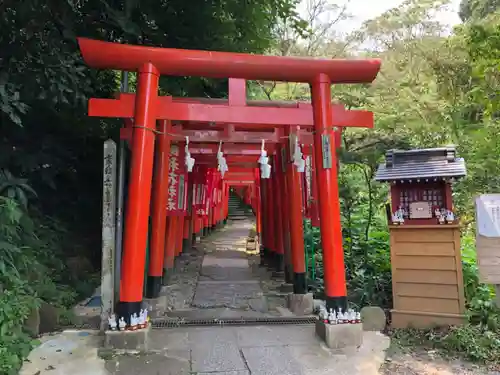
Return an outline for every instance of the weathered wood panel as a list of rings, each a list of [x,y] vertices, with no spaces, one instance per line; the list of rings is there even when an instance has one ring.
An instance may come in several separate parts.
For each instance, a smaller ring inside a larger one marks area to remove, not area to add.
[[[420,327],[430,326],[435,324],[439,325],[462,324],[465,307],[461,263],[459,226],[455,225],[429,225],[421,226],[413,225],[390,226],[391,238],[391,252],[394,306],[393,327],[401,328],[409,326]]]
[[[396,292],[398,296],[415,297],[435,298],[448,299],[452,299],[459,300],[459,295],[457,285],[453,285],[435,284],[429,287],[429,284],[419,283],[396,283]]]

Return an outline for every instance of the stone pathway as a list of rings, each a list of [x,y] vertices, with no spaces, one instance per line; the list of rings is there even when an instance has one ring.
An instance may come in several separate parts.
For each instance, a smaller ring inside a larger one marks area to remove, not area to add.
[[[276,310],[270,311],[267,300],[267,295],[273,293],[264,293],[262,286],[272,283],[277,284],[270,279],[270,272],[259,270],[250,266],[246,246],[246,240],[253,224],[250,220],[239,220],[230,223],[227,227],[205,239],[199,246],[205,253],[198,276],[192,278],[191,284],[197,284],[194,293],[190,306],[181,307],[177,306],[166,314],[169,317],[204,319],[254,317],[274,316],[279,314]],[[274,305],[284,305],[284,294],[280,302]]]
[[[117,357],[106,362],[106,368],[114,375],[198,374],[241,375],[318,375],[335,373],[341,375],[354,375],[358,374],[377,375],[384,358],[384,350],[389,346],[389,339],[380,334],[366,333],[364,348],[349,355],[336,355],[329,350],[316,338],[313,325],[273,326],[183,328],[156,330],[151,331],[151,352],[143,355]],[[166,312],[168,317],[204,319],[281,316],[285,300],[279,289],[283,281],[270,278],[271,272],[258,267],[258,257],[246,255],[246,239],[253,224],[250,220],[238,220],[230,223],[227,227],[207,238],[198,246],[205,253],[190,306]]]
[[[151,331],[149,352],[132,355],[119,355],[103,359],[97,358],[98,336],[92,335],[92,341],[75,336],[75,344],[65,345],[73,350],[62,361],[62,352],[57,352],[52,344],[50,353],[33,351],[22,375],[68,374],[91,375],[101,374],[118,375],[181,375],[185,374],[214,375],[378,375],[390,340],[381,333],[365,332],[363,347],[343,355],[334,353],[324,346],[315,335],[314,325],[270,325],[266,326],[219,326],[193,328],[155,329]],[[246,239],[253,223],[247,219],[230,222],[228,226],[205,239],[193,249],[179,258],[169,286],[164,290],[167,308],[159,316],[202,319],[279,316],[283,316],[284,296],[278,290],[283,281],[270,278],[272,273],[258,266],[258,256],[246,255]],[[81,352],[75,364],[70,357],[76,352]],[[79,363],[80,357],[88,361],[89,366]]]

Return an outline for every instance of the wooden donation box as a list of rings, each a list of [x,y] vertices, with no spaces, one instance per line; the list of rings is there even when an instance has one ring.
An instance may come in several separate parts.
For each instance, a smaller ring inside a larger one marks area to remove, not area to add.
[[[385,162],[379,166],[375,179],[390,184],[390,215],[388,212],[390,239],[393,293],[392,328],[404,328],[408,327],[421,328],[436,326],[464,324],[465,307],[460,247],[460,227],[453,211],[452,192],[452,182],[467,175],[464,160],[456,157],[455,147],[451,147],[387,152]]]

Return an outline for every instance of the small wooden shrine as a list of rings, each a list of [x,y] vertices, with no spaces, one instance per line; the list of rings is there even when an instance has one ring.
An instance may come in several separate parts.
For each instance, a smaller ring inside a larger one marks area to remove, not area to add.
[[[414,327],[419,328],[444,325],[456,325],[464,323],[464,297],[460,247],[460,226],[453,209],[452,188],[453,182],[466,175],[465,161],[457,157],[455,147],[451,146],[441,148],[386,152],[386,162],[379,166],[375,180],[390,183],[390,211],[389,224],[391,252],[393,295],[392,328]]]

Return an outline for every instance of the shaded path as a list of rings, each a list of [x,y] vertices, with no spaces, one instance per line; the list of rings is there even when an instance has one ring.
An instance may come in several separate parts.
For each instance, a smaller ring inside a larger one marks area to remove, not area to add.
[[[204,249],[205,253],[199,273],[193,298],[189,308],[179,309],[167,313],[168,317],[200,319],[265,317],[275,315],[270,313],[266,297],[262,289],[262,283],[272,282],[266,272],[261,272],[250,266],[246,249],[246,240],[253,224],[250,220],[239,220],[230,223],[227,227],[204,239],[201,245]],[[280,304],[284,304],[283,296]]]
[[[379,375],[379,369],[384,360],[384,350],[388,347],[389,339],[377,333],[365,333],[363,347],[346,355],[335,354],[325,347],[315,335],[314,325],[269,325],[265,326],[221,326],[154,329],[150,332],[149,352],[132,355],[117,355],[101,359],[97,357],[98,337],[96,332],[80,338],[80,333],[74,333],[69,343],[60,348],[57,343],[61,337],[47,338],[46,349],[33,351],[21,375],[185,375],[189,374],[210,375]],[[167,310],[159,314],[168,317],[205,319],[278,316],[285,300],[278,290],[283,280],[272,280],[269,271],[258,267],[258,256],[246,255],[246,239],[253,223],[249,220],[234,220],[225,228],[211,235],[179,258],[169,284],[162,292],[167,304]]]

